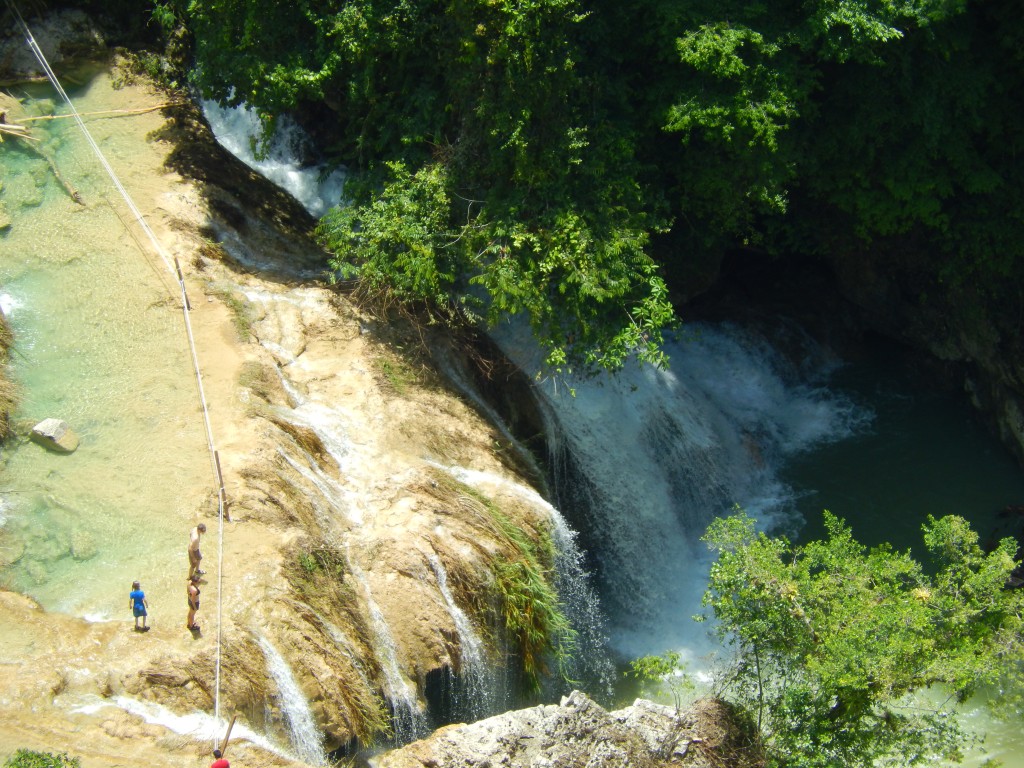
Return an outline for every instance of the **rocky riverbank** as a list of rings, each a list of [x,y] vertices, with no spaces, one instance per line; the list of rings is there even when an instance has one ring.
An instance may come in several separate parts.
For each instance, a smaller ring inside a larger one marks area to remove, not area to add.
[[[537,766],[591,766],[603,768],[665,768],[669,766],[752,768],[761,764],[759,753],[750,738],[750,731],[729,707],[715,700],[700,701],[683,713],[642,699],[621,710],[608,712],[578,690],[573,692],[556,705],[540,705],[470,724],[441,729],[428,738],[382,756],[376,768],[426,768],[457,765],[478,768],[495,765],[522,768]]]

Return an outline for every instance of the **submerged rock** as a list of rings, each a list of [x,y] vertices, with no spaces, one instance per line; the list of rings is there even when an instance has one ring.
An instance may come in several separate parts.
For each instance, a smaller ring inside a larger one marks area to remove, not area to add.
[[[77,561],[86,561],[96,556],[98,549],[94,538],[90,532],[82,530],[77,530],[72,533],[70,539],[70,555]]]
[[[47,418],[35,425],[32,430],[31,436],[34,441],[51,450],[62,453],[73,453],[79,445],[79,439],[66,422],[55,418]]]

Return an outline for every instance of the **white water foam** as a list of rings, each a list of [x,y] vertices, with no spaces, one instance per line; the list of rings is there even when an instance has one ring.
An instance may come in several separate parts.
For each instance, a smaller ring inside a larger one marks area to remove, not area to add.
[[[0,293],[0,311],[5,317],[9,317],[14,311],[22,306],[22,302],[17,298],[7,293]]]
[[[290,667],[274,646],[265,637],[260,637],[259,641],[265,657],[270,675],[277,685],[279,696],[278,704],[285,719],[293,750],[303,761],[316,766],[326,765],[327,759],[323,744],[323,736],[316,724],[315,719],[307,701],[298,684]]]
[[[566,659],[568,667],[562,671],[568,679],[587,682],[593,695],[611,694],[614,671],[605,649],[608,641],[604,615],[592,585],[592,577],[585,567],[583,554],[577,544],[577,535],[569,526],[559,510],[548,502],[533,488],[496,474],[454,466],[431,464],[443,470],[462,483],[489,493],[497,491],[509,493],[537,509],[552,523],[552,537],[556,552],[555,573],[555,587],[562,609],[576,633],[576,648],[570,659]]]
[[[460,665],[458,672],[460,690],[456,692],[455,711],[468,723],[497,713],[500,696],[497,688],[498,680],[488,659],[486,646],[467,615],[456,602],[448,585],[447,571],[436,554],[430,553],[428,560],[449,614],[457,630],[459,639]]]
[[[227,723],[203,712],[194,712],[184,715],[176,714],[158,703],[119,696],[109,699],[87,694],[70,707],[71,712],[94,714],[110,707],[115,707],[143,719],[146,723],[159,726],[177,734],[190,737],[198,741],[207,741],[219,744],[227,730]],[[242,723],[236,723],[231,729],[231,742],[245,741],[290,760],[295,759],[295,755],[281,748],[263,735],[252,730]]]
[[[255,144],[262,135],[262,127],[258,115],[248,106],[225,108],[212,101],[202,101],[201,106],[218,142],[248,166],[295,197],[312,216],[319,217],[341,200],[345,177],[343,170],[331,170],[323,166],[298,167],[296,161],[309,141],[300,127],[287,117],[279,118],[276,135],[272,138],[266,155],[258,157],[254,150]]]
[[[428,734],[429,728],[424,707],[414,687],[401,669],[397,656],[397,648],[389,626],[382,612],[374,599],[364,572],[348,558],[350,571],[362,588],[374,636],[374,650],[385,677],[384,692],[392,713],[393,741],[399,745],[404,745]]]
[[[791,511],[790,490],[777,477],[780,462],[794,453],[849,434],[864,417],[852,404],[820,387],[797,381],[766,343],[736,328],[696,327],[691,338],[666,348],[673,362],[668,370],[630,365],[618,374],[574,379],[536,388],[544,404],[557,507],[570,514],[595,558],[614,648],[626,658],[676,649],[690,662],[718,647],[690,617],[699,612],[711,558],[699,539],[709,521],[739,505],[766,523],[783,521]],[[533,341],[507,333],[496,339],[511,357],[527,371],[536,369],[538,353]]]

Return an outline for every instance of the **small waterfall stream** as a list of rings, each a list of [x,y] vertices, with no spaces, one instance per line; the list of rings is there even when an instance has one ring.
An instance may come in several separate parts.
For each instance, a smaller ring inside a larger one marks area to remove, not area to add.
[[[493,474],[454,466],[438,466],[453,477],[467,485],[492,493],[498,490],[514,495],[543,512],[552,523],[552,536],[556,551],[555,573],[555,586],[563,611],[577,633],[576,650],[563,673],[569,679],[582,683],[595,696],[610,695],[613,685],[614,671],[606,650],[607,638],[604,615],[593,587],[591,575],[584,566],[584,557],[576,542],[577,536],[569,527],[557,508],[546,501],[534,489]],[[550,690],[549,695],[554,698],[560,691]]]
[[[456,602],[448,585],[447,571],[436,554],[431,553],[427,558],[433,572],[440,592],[458,633],[460,654],[457,686],[453,696],[452,708],[457,718],[468,723],[498,713],[499,696],[498,683],[495,666],[488,658],[486,646],[469,618]]]
[[[258,116],[248,107],[222,108],[212,101],[204,101],[202,107],[217,140],[234,155],[265,177],[290,193],[314,216],[321,216],[341,199],[346,174],[340,169],[331,169],[321,165],[298,168],[295,159],[309,152],[309,140],[298,126],[287,118],[279,118],[276,133],[265,152],[257,152],[255,138],[261,135],[262,129]]]
[[[392,714],[393,740],[396,744],[405,744],[425,736],[429,730],[428,719],[416,690],[401,669],[397,656],[397,649],[386,619],[373,597],[366,577],[362,570],[349,559],[351,571],[361,588],[370,619],[374,638],[374,648],[385,677],[385,695]]]
[[[318,766],[326,765],[327,760],[323,744],[323,737],[317,726],[312,712],[287,663],[275,647],[265,637],[260,637],[259,641],[267,663],[268,672],[277,685],[279,696],[278,704],[286,723],[292,746],[297,756],[306,763]]]

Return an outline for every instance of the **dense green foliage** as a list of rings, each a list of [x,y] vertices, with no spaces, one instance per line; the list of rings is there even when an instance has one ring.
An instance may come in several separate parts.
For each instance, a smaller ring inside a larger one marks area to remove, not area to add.
[[[66,753],[53,754],[24,749],[20,749],[10,756],[4,764],[5,768],[80,768],[80,758],[70,756]]]
[[[1006,690],[1019,690],[1024,661],[1024,593],[1004,588],[1015,565],[1016,542],[1006,538],[988,555],[980,549],[977,536],[961,517],[930,518],[923,528],[925,543],[935,570],[927,570],[908,554],[881,547],[868,551],[854,539],[844,522],[825,512],[827,539],[800,546],[756,532],[753,520],[744,514],[716,520],[704,538],[718,554],[704,601],[718,621],[717,629],[737,653],[724,678],[725,691],[754,714],[778,766],[872,765],[877,759],[892,765],[913,765],[939,756],[955,758],[965,739],[955,717],[955,706],[983,688],[1015,680]]]
[[[685,672],[686,666],[679,652],[670,650],[659,656],[649,655],[632,660],[628,670],[624,674],[639,680],[644,689],[649,684],[656,684],[657,689],[667,691],[671,694],[677,714],[681,712],[684,694],[697,689],[693,679]]]
[[[686,280],[731,247],[772,256],[796,253],[842,258],[866,252],[905,279],[912,298],[961,305],[964,289],[987,304],[1018,306],[1019,245],[1023,238],[1017,96],[1024,81],[1024,22],[1010,0],[808,0],[800,3],[712,0],[345,0],[159,0],[155,15],[168,29],[182,23],[195,39],[195,83],[211,98],[254,105],[269,123],[282,113],[297,112],[329,154],[358,175],[347,191],[353,207],[325,219],[320,234],[337,255],[331,267],[337,277],[363,279],[368,298],[417,303],[445,319],[495,322],[508,314],[527,316],[555,366],[578,363],[615,368],[632,352],[658,362],[658,342],[674,321],[669,292],[693,293]]]
[[[490,501],[485,501],[485,507],[495,526],[494,531],[502,538],[503,551],[492,563],[495,576],[494,590],[502,607],[502,615],[505,627],[515,642],[528,687],[533,691],[540,690],[541,677],[550,673],[549,662],[553,662],[560,676],[565,677],[564,666],[575,650],[576,634],[564,612],[560,598],[553,586],[555,549],[549,533],[545,531],[539,532],[539,543],[532,539]]]

